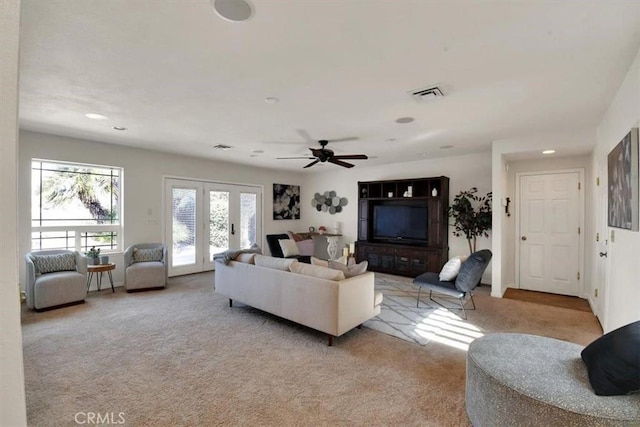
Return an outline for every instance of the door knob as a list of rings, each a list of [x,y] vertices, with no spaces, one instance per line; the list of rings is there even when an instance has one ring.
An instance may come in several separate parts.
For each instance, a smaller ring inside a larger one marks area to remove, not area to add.
[[[527,239],[527,237],[526,236],[522,236],[521,239],[521,240],[526,241]]]
[[[600,252],[599,255],[601,257],[607,257],[607,252]]]

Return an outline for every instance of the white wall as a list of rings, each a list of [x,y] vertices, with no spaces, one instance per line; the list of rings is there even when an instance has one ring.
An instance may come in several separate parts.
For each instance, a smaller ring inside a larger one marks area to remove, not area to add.
[[[272,183],[301,184],[304,175],[296,172],[285,172],[207,160],[90,141],[26,131],[21,131],[19,145],[19,249],[21,256],[30,250],[30,194],[30,163],[32,158],[89,163],[123,167],[124,248],[133,243],[164,241],[164,234],[162,213],[163,193],[163,176],[173,176],[263,186],[263,204],[264,214],[263,235],[272,233],[301,228],[300,221],[273,221],[272,216]],[[118,267],[114,275],[114,282],[123,282],[122,254],[112,256]],[[311,198],[302,187],[304,201]],[[21,268],[21,283],[24,283],[24,268]]]
[[[637,258],[640,251],[640,232],[635,232],[609,227],[608,270],[608,288],[605,300],[605,311],[602,324],[605,333],[629,323],[640,319],[640,263]],[[597,129],[597,144],[592,157],[594,169],[598,163],[606,164],[607,155],[633,127],[640,127],[640,51],[639,51],[624,80]],[[601,181],[606,185],[607,176],[600,176]],[[594,201],[592,205],[594,213],[597,208]],[[615,232],[615,239],[611,239],[611,232]],[[595,252],[593,265],[595,265]]]
[[[0,426],[26,426],[26,413],[23,360],[18,283],[18,248],[17,223],[18,216],[15,201],[17,197],[18,107],[18,69],[20,0],[1,0],[0,5],[0,197],[2,201],[0,208],[0,251],[1,255],[0,260]]]
[[[507,287],[515,287],[516,275],[515,266],[516,258],[517,238],[515,234],[518,211],[518,202],[516,198],[516,188],[518,184],[516,180],[516,174],[526,172],[553,171],[571,169],[584,169],[584,179],[582,183],[582,191],[585,198],[583,208],[585,212],[585,227],[582,231],[585,244],[583,256],[584,265],[587,266],[586,260],[587,254],[590,254],[593,247],[593,230],[595,211],[586,208],[592,206],[592,192],[588,190],[593,184],[590,155],[567,157],[555,157],[551,156],[541,159],[513,161],[508,162],[507,182],[506,193],[503,197],[509,197],[511,201],[510,207],[511,217],[505,216],[505,227],[503,231],[505,238],[503,249],[505,263],[503,280]],[[585,268],[582,275],[582,291],[580,295],[584,297],[589,294],[592,285],[591,280],[592,268]]]
[[[367,167],[359,165],[351,169],[340,168],[332,165],[325,166],[323,171],[307,176],[305,180],[305,198],[301,201],[304,217],[308,219],[309,224],[315,226],[324,225],[331,230],[337,220],[342,223],[342,245],[354,242],[357,238],[357,221],[358,181],[366,181],[445,176],[450,177],[450,202],[460,190],[466,190],[475,186],[481,195],[491,191],[491,155],[487,152],[470,155],[422,160],[406,163]],[[339,196],[348,198],[349,202],[342,212],[332,215],[327,212],[317,212],[310,204],[315,192],[323,193],[334,189]],[[469,254],[466,239],[451,235],[453,228],[449,226],[449,256]],[[478,238],[477,249],[491,248],[491,238]],[[491,283],[491,263],[483,279],[483,283]]]

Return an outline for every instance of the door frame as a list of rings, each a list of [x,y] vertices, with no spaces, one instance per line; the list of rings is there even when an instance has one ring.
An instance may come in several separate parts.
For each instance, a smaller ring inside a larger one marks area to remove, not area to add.
[[[201,183],[203,187],[206,185],[222,185],[242,187],[250,187],[259,189],[260,199],[258,202],[261,210],[261,215],[256,219],[257,233],[257,240],[260,247],[264,247],[264,211],[265,198],[264,193],[264,185],[260,184],[237,183],[237,182],[215,180],[199,178],[171,175],[162,175],[162,197],[161,201],[162,211],[162,217],[160,223],[162,228],[163,242],[170,252],[171,232],[167,219],[168,214],[167,209],[168,198],[167,193],[167,186],[168,180],[180,180],[190,182],[196,182]],[[201,216],[203,213],[197,212],[197,216]],[[213,270],[215,270],[215,263],[213,263]],[[201,218],[201,223],[203,223]]]
[[[525,176],[546,175],[551,175],[567,173],[578,173],[580,185],[579,196],[579,222],[580,232],[578,245],[579,247],[579,268],[580,278],[578,286],[578,297],[585,298],[584,294],[585,290],[584,258],[585,215],[585,195],[586,191],[585,172],[585,168],[571,168],[569,169],[547,170],[538,171],[518,172],[515,175],[515,199],[514,204],[516,216],[515,221],[515,263],[515,284],[517,289],[520,289],[520,246],[519,242],[521,233],[520,230],[520,217],[521,213],[519,208],[521,199],[520,184],[521,177]]]

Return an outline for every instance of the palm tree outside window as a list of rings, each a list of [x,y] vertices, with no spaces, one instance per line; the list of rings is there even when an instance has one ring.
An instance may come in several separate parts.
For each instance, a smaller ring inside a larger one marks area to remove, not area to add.
[[[120,199],[123,170],[117,167],[39,160],[32,160],[32,250],[51,249],[66,249],[86,252],[92,245],[104,252],[122,251],[122,213]]]

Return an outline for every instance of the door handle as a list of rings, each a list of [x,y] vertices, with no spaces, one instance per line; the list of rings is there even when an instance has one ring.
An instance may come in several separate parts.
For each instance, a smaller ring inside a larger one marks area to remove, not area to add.
[[[526,241],[527,239],[527,237],[526,236],[522,236],[521,239],[522,241]]]
[[[599,255],[601,257],[607,257],[607,252],[600,252]]]
[[[233,222],[231,225],[231,234],[234,235],[235,235],[235,228]]]

